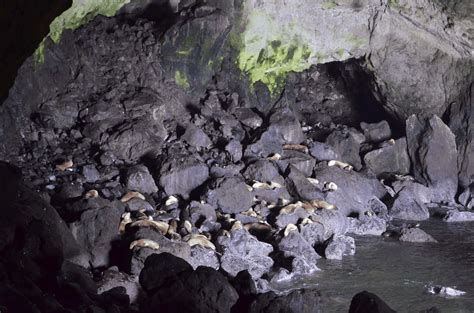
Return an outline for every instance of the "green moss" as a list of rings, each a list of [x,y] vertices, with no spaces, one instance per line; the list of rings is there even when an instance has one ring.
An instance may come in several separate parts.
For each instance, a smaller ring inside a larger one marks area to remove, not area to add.
[[[40,64],[44,63],[45,57],[45,41],[43,40],[38,47],[34,53],[34,58],[35,64]]]
[[[346,50],[342,48],[338,49],[335,52],[338,58],[342,58],[346,52]]]
[[[186,74],[178,70],[176,70],[175,75],[175,81],[177,85],[185,89],[189,89],[190,85],[187,78]]]
[[[310,48],[298,34],[298,30],[294,28],[297,23],[288,23],[286,26],[275,22],[265,14],[253,12],[249,17],[246,29],[240,40],[240,49],[237,62],[240,70],[248,76],[252,85],[258,81],[260,81],[265,84],[273,95],[278,94],[284,86],[288,72],[300,72],[310,67],[314,56]],[[235,38],[234,37],[233,42],[235,46]]]
[[[346,37],[346,41],[353,47],[351,48],[357,49],[362,48],[366,43],[367,45],[367,40],[363,38],[357,36],[353,34],[350,34],[350,35]]]
[[[331,0],[323,2],[321,7],[326,10],[332,9],[338,6],[338,5],[334,0]]]

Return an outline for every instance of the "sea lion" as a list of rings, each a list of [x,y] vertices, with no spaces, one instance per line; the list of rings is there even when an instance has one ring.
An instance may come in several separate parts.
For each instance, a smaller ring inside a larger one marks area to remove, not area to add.
[[[125,233],[126,225],[130,223],[132,223],[131,215],[130,212],[125,212],[127,213],[122,214],[122,219],[119,225],[119,233],[121,234]]]
[[[174,204],[177,204],[179,202],[178,198],[177,198],[174,196],[169,196],[165,202],[165,206],[170,206]]]
[[[283,150],[290,150],[302,152],[307,154],[308,152],[309,151],[307,146],[299,144],[287,144],[283,145]]]
[[[216,250],[216,248],[214,244],[205,236],[200,234],[190,234],[183,238],[186,243],[190,246],[200,245],[200,246],[214,250]]]
[[[328,191],[332,192],[333,191],[337,191],[338,187],[334,182],[324,182],[324,186],[323,189],[324,191]]]
[[[298,229],[296,225],[290,223],[290,224],[287,225],[284,230],[284,237],[287,237],[291,232],[298,231]]]
[[[337,210],[335,209],[337,209],[335,205],[329,203],[323,200],[313,200],[309,202],[312,204],[315,209]]]
[[[60,164],[58,164],[56,165],[56,169],[60,171],[65,171],[71,169],[74,165],[73,161],[71,160],[67,160]]]
[[[98,191],[94,189],[92,189],[85,193],[84,198],[86,199],[97,198],[99,195]]]
[[[354,168],[349,164],[341,161],[335,160],[330,160],[328,163],[328,165],[329,167],[336,166],[342,169],[349,171],[350,171]]]
[[[124,203],[125,203],[129,201],[134,198],[138,198],[142,200],[145,200],[145,196],[140,193],[136,191],[129,191],[119,200]]]
[[[169,229],[169,225],[168,224],[164,222],[151,220],[147,219],[148,220],[141,220],[135,221],[130,224],[131,227],[146,227],[151,228],[158,231],[159,232],[163,235],[167,234]]]
[[[140,239],[133,241],[130,245],[130,250],[133,250],[135,247],[142,248],[144,247],[156,250],[158,250],[160,247],[158,243],[152,240],[148,239]]]

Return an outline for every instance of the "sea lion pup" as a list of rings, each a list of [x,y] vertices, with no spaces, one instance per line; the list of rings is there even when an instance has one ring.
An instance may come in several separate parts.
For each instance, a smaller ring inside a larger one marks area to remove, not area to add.
[[[299,207],[303,207],[303,203],[304,202],[298,201],[297,202],[289,204],[280,209],[279,213],[282,214],[291,214]]]
[[[69,170],[74,166],[74,164],[72,160],[67,160],[60,164],[58,164],[56,165],[56,169],[60,171],[64,171]]]
[[[241,221],[237,220],[236,219],[232,225],[231,230],[232,231],[230,232],[235,231],[243,229],[243,225],[242,225]]]
[[[302,152],[307,154],[308,152],[309,151],[307,146],[299,144],[287,144],[283,145],[283,150],[290,150]]]
[[[99,195],[98,191],[94,189],[93,189],[89,190],[89,191],[85,193],[84,198],[86,199],[97,198]]]
[[[244,215],[252,217],[258,217],[258,214],[252,209],[254,208],[251,208],[246,211],[240,213],[243,215]]]
[[[188,233],[186,234],[191,234],[192,232],[192,225],[190,221],[189,220],[185,220],[183,224],[183,226],[184,230]]]
[[[337,191],[338,187],[334,182],[324,182],[323,189],[323,191],[327,191],[331,192],[333,191]]]
[[[334,210],[337,210],[336,206],[327,202],[323,200],[313,200],[309,202],[311,203],[311,205],[316,209]]]
[[[312,184],[315,186],[318,186],[319,184],[319,180],[315,178],[308,177],[307,180]]]
[[[266,222],[257,222],[253,223],[247,223],[242,227],[251,233],[254,232],[263,233],[267,233],[272,231],[272,227]]]
[[[163,235],[167,234],[169,229],[169,225],[167,223],[160,221],[155,221],[152,219],[148,219],[144,220],[141,220],[135,221],[130,224],[131,227],[146,227],[151,228],[159,232]]]
[[[214,244],[205,236],[200,234],[192,234],[185,236],[183,239],[188,245],[192,247],[196,245],[197,245],[214,250],[216,250],[216,248]]]
[[[172,195],[173,196],[169,196],[165,202],[165,206],[168,206],[166,207],[173,205],[173,204],[177,204],[179,202],[178,198]]]
[[[122,214],[122,219],[119,225],[119,233],[121,234],[125,233],[126,225],[130,223],[132,223],[131,215],[130,212],[125,212],[127,213]]]
[[[351,171],[353,168],[350,164],[336,160],[330,160],[328,163],[328,165],[329,167],[336,166],[342,169],[349,171]]]
[[[267,160],[272,161],[277,161],[281,159],[281,155],[277,153],[275,153],[273,154],[267,158]]]
[[[140,239],[133,241],[130,245],[130,250],[133,250],[135,247],[142,248],[144,247],[156,250],[158,250],[160,247],[158,243],[152,240],[148,239]]]
[[[254,181],[253,185],[252,183],[252,188],[254,189],[273,190],[278,188],[282,188],[282,185],[276,182],[272,182],[268,183],[264,182]]]
[[[308,224],[313,224],[313,221],[309,218],[307,217],[303,219],[300,224],[302,226],[304,226]]]
[[[167,234],[173,240],[179,240],[181,239],[181,235],[177,233],[178,228],[178,224],[177,220],[171,220],[169,224],[169,226]]]
[[[142,200],[145,200],[145,196],[138,192],[134,191],[129,191],[119,200],[124,203],[125,203],[129,201],[134,198],[138,198]]]
[[[284,230],[284,237],[287,237],[290,233],[296,231],[297,233],[298,229],[297,226],[293,224],[292,225],[291,223],[287,225]]]

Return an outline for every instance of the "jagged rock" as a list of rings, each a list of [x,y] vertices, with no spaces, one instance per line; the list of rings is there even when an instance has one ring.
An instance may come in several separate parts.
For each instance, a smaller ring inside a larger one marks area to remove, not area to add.
[[[331,146],[325,143],[319,142],[312,142],[309,147],[309,153],[318,161],[323,161],[336,160],[340,159],[339,155],[335,152]]]
[[[353,129],[346,129],[342,130],[337,130],[333,132],[327,137],[326,142],[336,153],[340,158],[340,160],[350,164],[357,170],[361,170],[362,165],[359,153],[360,151],[360,145],[364,140],[359,137],[364,135],[362,135]]]
[[[189,207],[189,213],[191,220],[192,224],[197,226],[199,228],[199,224],[203,224],[206,221],[211,222],[215,222],[217,217],[216,216],[216,208],[208,204],[204,203],[204,204],[196,201],[192,201]]]
[[[368,235],[379,236],[386,231],[387,227],[385,220],[376,216],[372,216],[362,215],[358,219],[354,218],[349,218],[349,222],[350,226],[347,232],[352,233],[358,235]]]
[[[342,260],[342,256],[350,256],[355,254],[355,242],[353,238],[348,236],[336,236],[338,237],[333,237],[327,246],[325,250],[325,258],[333,260]]]
[[[292,263],[292,273],[302,275],[308,275],[320,269],[316,266],[317,260],[321,258],[316,252],[312,246],[308,243],[298,231],[292,231],[287,236],[282,238],[278,245],[279,250],[283,252],[285,257],[289,258],[293,258]]]
[[[281,140],[283,144],[299,144],[304,141],[305,137],[302,131],[301,126],[299,121],[291,110],[287,109],[277,109],[270,117],[270,125],[268,128],[268,132],[274,131],[277,137]]]
[[[393,186],[393,190],[397,193],[398,193],[403,189],[409,190],[414,196],[417,199],[426,204],[431,202],[433,190],[423,185],[418,183],[411,180],[402,180],[400,181],[396,181],[392,184]]]
[[[326,194],[326,201],[336,206],[346,216],[352,213],[357,213],[361,214],[365,212],[369,206],[369,202],[375,197],[380,199],[384,197],[386,193],[386,191],[382,184],[374,177],[370,177],[361,173],[353,171],[348,171],[334,166],[332,167],[324,167],[315,169],[315,177],[321,182],[333,182],[338,186],[337,190]]]
[[[296,290],[285,296],[279,296],[272,292],[259,295],[250,306],[249,313],[271,313],[275,312],[302,313],[318,313],[322,312],[321,302],[322,303],[320,292],[316,290],[308,289],[304,289],[300,290]]]
[[[322,223],[316,222],[314,223],[309,223],[304,225],[300,225],[300,231],[301,235],[305,241],[306,240],[313,248],[316,244],[323,243],[325,240],[325,227]]]
[[[281,159],[276,162],[280,168],[283,173],[289,165],[293,165],[297,169],[304,175],[309,178],[312,175],[314,167],[316,163],[316,160],[310,156],[300,151],[284,150],[281,156]]]
[[[230,234],[230,238],[225,236],[220,236],[218,239],[219,249],[222,253],[221,260],[221,268],[232,276],[236,276],[241,270],[247,270],[254,279],[260,278],[265,273],[269,271],[273,265],[273,261],[268,255],[273,251],[273,247],[269,244],[259,241],[242,228],[241,230],[232,231]]]
[[[356,294],[353,298],[350,306],[349,313],[396,313],[396,311],[392,310],[386,303],[374,294],[363,290],[363,292]]]
[[[260,157],[266,157],[273,154],[281,154],[283,150],[282,147],[283,143],[284,143],[281,137],[275,128],[270,128],[262,134],[255,142],[248,146],[245,151],[245,155],[254,155]]]
[[[153,178],[149,172],[147,167],[142,165],[136,165],[138,166],[130,167],[127,171],[126,178],[125,180],[127,189],[133,191],[137,191],[146,194],[150,194],[154,193],[158,191],[158,189]]]
[[[414,172],[415,179],[420,182],[428,186],[433,190],[432,201],[437,202],[445,202],[454,203],[454,196],[456,195],[458,183],[457,170],[457,149],[454,135],[438,116],[433,116],[428,119],[426,119],[413,115],[407,120],[406,128],[407,136],[408,149]]]
[[[100,174],[95,165],[94,164],[91,164],[83,166],[82,171],[82,173],[85,178],[86,182],[90,183],[94,183],[100,180]]]
[[[233,113],[240,122],[244,125],[253,129],[260,127],[262,124],[262,118],[256,113],[251,109],[247,108],[237,108]]]
[[[287,226],[288,224],[292,224],[296,225],[298,221],[308,217],[312,214],[311,213],[307,211],[302,207],[298,207],[292,212],[288,213],[284,213],[284,212],[277,215],[275,219],[275,223],[279,228],[283,228]]]
[[[76,181],[77,182],[72,182],[64,183],[61,188],[61,190],[59,194],[59,197],[66,200],[69,199],[77,198],[81,197],[84,193],[84,189],[82,184],[81,183]]]
[[[138,282],[138,277],[121,272],[119,270],[117,267],[111,267],[104,272],[97,291],[99,295],[114,288],[119,287],[123,287],[126,289],[126,293],[129,297],[131,303],[136,303],[139,297],[141,290],[140,286]]]
[[[333,236],[335,237],[343,235],[347,232],[349,225],[348,221],[345,215],[340,212],[336,210],[317,210],[312,217],[314,223],[322,225],[324,230],[323,235],[322,241],[325,241]]]
[[[297,199],[306,200],[324,199],[325,197],[322,191],[318,187],[314,185],[309,181],[305,175],[296,168],[294,166],[290,165],[287,170],[286,183],[287,188],[291,195]]]
[[[270,182],[274,182],[278,183],[282,185],[284,184],[284,179],[279,173],[277,169],[271,161],[263,160],[259,160],[254,163],[250,164],[246,169],[243,175],[247,180],[251,181]]]
[[[254,195],[248,188],[243,179],[236,177],[232,177],[230,178],[224,178],[218,179],[215,183],[215,187],[208,192],[207,197],[207,201],[218,208],[225,213],[238,213],[246,211],[252,206]]]
[[[390,139],[392,135],[390,127],[387,121],[383,120],[383,121],[376,123],[371,124],[363,122],[360,123],[360,127],[362,130],[364,135],[367,139],[368,141],[377,143],[378,142],[382,142],[382,141]]]
[[[379,199],[375,197],[373,197],[369,202],[369,210],[373,212],[380,218],[387,221],[390,220],[390,216],[388,214],[388,209],[386,205]]]
[[[127,211],[132,212],[134,212],[144,210],[150,212],[154,212],[155,210],[155,208],[148,202],[138,198],[134,198],[126,202],[127,207]]]
[[[187,199],[192,191],[203,184],[209,177],[209,170],[207,166],[190,156],[170,156],[170,158],[163,163],[159,171],[159,185],[164,188],[165,192],[169,195],[180,195],[184,198]]]
[[[243,154],[242,150],[243,150],[242,146],[240,142],[236,140],[232,140],[226,145],[225,150],[229,153],[231,157],[233,162],[237,162],[241,160]]]
[[[405,137],[400,139],[396,140],[394,145],[388,146],[372,151],[368,153],[364,156],[364,161],[367,167],[368,167],[377,175],[384,173],[410,174],[410,160],[408,154],[406,141]]]
[[[412,190],[407,188],[403,188],[403,189],[399,191],[394,199],[392,204],[389,209],[389,213],[393,218],[409,220],[425,220],[429,218],[430,214],[426,206]]]
[[[423,243],[428,242],[436,243],[437,241],[430,235],[425,232],[419,228],[409,228],[403,230],[401,235],[399,239],[400,241],[405,242]]]
[[[208,136],[199,128],[194,125],[194,124],[191,123],[187,125],[185,133],[182,135],[181,139],[190,145],[197,148],[207,148],[211,146],[212,142]]]
[[[444,218],[445,222],[467,222],[474,221],[474,212],[464,211],[453,210],[449,210]]]

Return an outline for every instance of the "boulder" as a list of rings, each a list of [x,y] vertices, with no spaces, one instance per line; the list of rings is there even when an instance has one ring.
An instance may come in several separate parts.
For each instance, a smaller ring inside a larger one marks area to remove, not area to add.
[[[149,172],[147,167],[143,165],[139,165],[128,168],[127,171],[125,181],[126,186],[128,190],[133,191],[137,191],[146,194],[150,194],[154,193],[158,191],[158,189],[153,178]]]
[[[374,294],[366,291],[356,294],[353,298],[350,306],[349,313],[396,313],[396,311],[392,310],[384,301]]]
[[[389,212],[390,216],[397,219],[410,220],[416,220],[416,221],[429,219],[430,215],[429,211],[427,207],[417,196],[412,190],[407,188],[404,188],[398,192],[389,208]]]
[[[316,266],[317,260],[321,258],[316,252],[311,244],[307,241],[304,238],[298,231],[292,231],[286,236],[282,238],[278,244],[279,250],[282,251],[284,256],[288,258],[292,258],[292,273],[299,275],[309,275],[320,269]]]
[[[387,140],[391,138],[392,134],[390,127],[387,121],[384,120],[377,123],[368,123],[362,122],[360,123],[360,127],[362,130],[364,135],[369,142],[373,142],[376,143],[381,142]]]
[[[322,299],[319,291],[312,289],[300,289],[292,292],[284,296],[279,296],[272,292],[261,294],[254,300],[250,306],[249,313],[271,313],[276,312],[299,313],[318,313],[322,312]]]
[[[445,222],[469,222],[474,221],[474,212],[468,211],[459,211],[455,209],[453,210],[449,210],[444,218]]]
[[[410,174],[410,160],[408,154],[406,140],[405,138],[401,138],[396,140],[394,145],[389,145],[376,150],[371,151],[364,156],[364,161],[366,165],[371,171],[377,175],[385,173]]]
[[[185,133],[181,136],[181,139],[191,146],[197,148],[207,148],[211,146],[212,142],[208,136],[201,129],[194,125],[195,124],[189,123],[186,127]]]
[[[347,232],[352,233],[358,235],[368,235],[379,236],[387,230],[387,224],[385,220],[375,215],[373,216],[368,216],[364,214],[357,218],[349,218],[349,228]]]
[[[335,152],[331,146],[325,143],[319,142],[312,142],[309,146],[309,152],[318,162],[321,161],[325,161],[336,160],[340,159],[340,156]]]
[[[267,131],[271,132],[273,131],[283,144],[300,144],[305,140],[305,136],[302,131],[300,123],[296,116],[291,110],[286,108],[278,109],[271,114],[269,121],[270,125]]]
[[[271,182],[275,182],[280,184],[284,184],[284,179],[279,173],[277,168],[271,161],[263,160],[259,160],[249,165],[248,166],[243,174],[246,179],[250,181]]]
[[[433,243],[437,243],[437,240],[436,240],[430,235],[425,232],[419,228],[408,228],[403,230],[399,240],[403,242],[422,243],[430,242]]]
[[[363,139],[361,140],[360,136],[364,137],[354,129],[343,129],[341,130],[337,130],[333,132],[327,137],[326,142],[336,153],[340,158],[340,160],[350,164],[352,166],[357,170],[360,170],[362,167],[361,159],[359,154],[360,150],[360,145],[363,141]]]
[[[231,177],[229,178],[221,178],[216,180],[207,194],[207,202],[215,206],[223,212],[226,213],[238,213],[246,211],[252,206],[254,196],[245,183],[244,180],[238,177]]]
[[[315,159],[307,154],[299,151],[288,150],[284,150],[281,156],[281,160],[276,161],[276,162],[283,173],[290,164],[291,164],[307,177],[309,177],[312,175],[314,167],[316,163]]]
[[[312,182],[310,182],[304,174],[291,164],[287,170],[286,180],[285,178],[287,188],[291,195],[295,198],[301,200],[307,200],[324,199],[325,196],[319,187],[315,186]]]
[[[340,235],[342,236],[337,236],[332,238],[329,242],[325,250],[325,255],[326,259],[335,260],[342,260],[343,256],[350,256],[355,254],[355,242],[352,237],[346,236]]]

